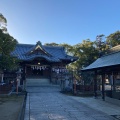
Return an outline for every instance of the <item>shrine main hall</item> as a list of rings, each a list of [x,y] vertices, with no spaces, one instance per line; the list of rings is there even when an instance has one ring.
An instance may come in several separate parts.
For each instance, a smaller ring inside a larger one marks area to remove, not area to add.
[[[12,54],[18,58],[20,62],[19,61],[20,68],[22,72],[22,79],[21,84],[23,84],[23,82],[26,82],[26,85],[29,86],[38,86],[36,85],[51,83],[56,84],[60,84],[60,81],[62,78],[63,73],[65,73],[67,72],[66,65],[67,65],[77,60],[77,57],[74,57],[69,55],[65,52],[65,48],[62,46],[54,46],[42,45],[40,41],[37,42],[37,43],[33,45],[34,44],[17,44],[15,49]]]

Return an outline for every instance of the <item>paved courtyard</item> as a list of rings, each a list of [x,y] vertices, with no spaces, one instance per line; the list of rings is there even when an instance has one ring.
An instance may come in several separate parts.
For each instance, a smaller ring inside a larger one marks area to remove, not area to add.
[[[82,102],[81,103],[78,99],[74,99],[74,97],[72,96],[68,96],[61,93],[60,92],[60,88],[57,86],[43,86],[39,87],[30,87],[27,89],[28,93],[26,105],[25,118],[24,120],[114,120],[116,119],[104,112],[104,108],[103,111],[103,112],[98,109],[95,109]]]

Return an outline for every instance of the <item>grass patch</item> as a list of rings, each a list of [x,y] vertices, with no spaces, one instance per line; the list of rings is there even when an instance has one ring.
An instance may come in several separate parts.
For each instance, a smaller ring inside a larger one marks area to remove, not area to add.
[[[0,111],[1,109],[0,116],[0,120],[17,120],[19,115],[19,113],[21,109],[22,104],[25,96],[23,95],[18,96],[20,95],[11,95],[9,96],[0,97]]]

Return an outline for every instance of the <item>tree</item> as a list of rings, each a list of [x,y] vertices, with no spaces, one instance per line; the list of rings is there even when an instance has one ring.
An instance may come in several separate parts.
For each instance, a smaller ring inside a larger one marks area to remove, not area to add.
[[[3,72],[4,69],[10,70],[15,68],[17,64],[17,60],[18,61],[16,57],[15,56],[11,54],[15,47],[16,47],[17,41],[17,40],[13,38],[10,34],[5,31],[5,29],[3,29],[2,25],[3,23],[7,24],[7,21],[5,17],[1,14],[0,15],[0,68]]]
[[[111,47],[113,47],[117,45],[120,45],[120,31],[117,31],[113,33],[108,36],[107,37],[107,41],[106,39],[107,44]]]
[[[95,44],[96,43],[92,42],[88,39],[87,40],[83,40],[83,42],[81,43],[79,43],[73,46],[70,45],[65,43],[63,44],[58,44],[56,43],[52,44],[54,43],[48,44],[47,42],[47,45],[52,45],[56,46],[55,45],[59,46],[63,46],[64,47],[67,54],[69,55],[78,57],[78,60],[68,65],[67,66],[68,69],[74,71],[74,76],[75,74],[76,78],[80,78],[77,76],[81,76],[79,74],[81,69],[87,66],[97,59],[99,55],[99,52],[97,48],[96,50]]]
[[[73,50],[74,52],[73,48],[74,47],[68,44],[64,43],[63,44],[59,44],[59,46],[63,46],[65,48],[65,52],[69,55],[73,55]]]
[[[106,54],[106,53],[110,47],[107,43],[106,45],[105,35],[101,34],[102,35],[97,35],[96,40],[94,42],[96,48],[99,52],[99,57],[100,57],[105,54]]]
[[[14,49],[16,47],[17,41],[18,40],[16,40],[11,36],[7,33],[4,33],[1,29],[0,31],[0,55],[1,53],[0,60],[0,69],[4,70],[5,69],[9,69],[9,70],[14,68],[17,61],[17,60],[11,53]]]
[[[7,31],[6,25],[7,27],[7,20],[0,12],[0,29],[5,32]]]
[[[92,43],[88,38],[87,40],[83,40],[83,42],[81,43],[79,43],[73,46],[66,46],[69,48],[68,51],[69,49],[69,54],[73,55],[74,56],[78,57],[78,60],[72,63],[67,66],[69,70],[73,70],[73,73],[76,78],[76,79],[80,80],[80,75],[81,77],[80,73],[81,69],[87,66],[97,59],[99,55],[99,52],[96,48],[93,41]],[[65,46],[67,45],[63,45]]]
[[[87,66],[97,59],[98,57],[98,50],[96,50],[96,48],[94,46],[94,42],[92,42],[88,39],[89,40],[83,40],[83,42],[79,44],[76,44],[74,47],[74,56],[78,56],[80,58],[73,64],[77,66],[78,66],[79,69],[81,69]]]
[[[52,42],[54,43],[46,43],[43,45],[50,46],[59,46],[59,44]]]

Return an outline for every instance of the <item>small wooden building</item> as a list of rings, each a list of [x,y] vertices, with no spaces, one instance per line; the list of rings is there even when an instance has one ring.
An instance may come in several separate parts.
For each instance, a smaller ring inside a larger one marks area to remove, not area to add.
[[[60,78],[59,80],[60,76],[62,80],[62,75],[67,71],[66,66],[68,64],[77,60],[77,58],[66,54],[64,47],[60,46],[48,46],[42,45],[40,41],[38,41],[35,45],[29,44],[17,44],[16,48],[15,49],[12,54],[17,57],[20,61],[20,65],[22,72],[22,81],[23,81],[26,82],[27,86],[35,86],[37,85],[51,83],[56,84],[60,84]],[[22,82],[20,83],[23,84]]]
[[[94,73],[94,94],[96,98],[97,96],[97,92],[98,90],[97,91],[98,82],[97,80],[98,74],[101,78],[101,84],[98,85],[101,87],[102,99],[105,100],[105,95],[106,95],[113,98],[120,99],[120,45],[119,45],[117,46],[116,46],[109,50],[107,54],[99,58],[94,62],[85,68],[81,70],[84,72],[87,71],[94,71],[95,75]]]

